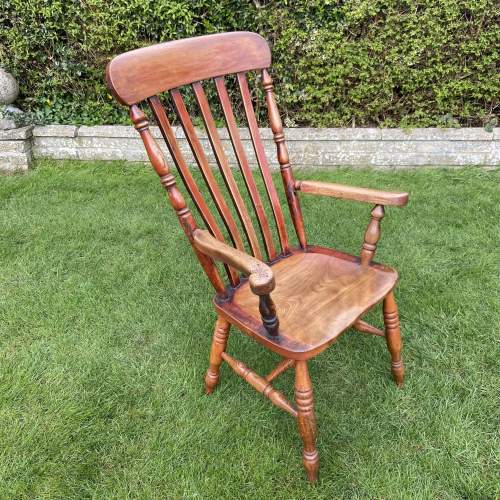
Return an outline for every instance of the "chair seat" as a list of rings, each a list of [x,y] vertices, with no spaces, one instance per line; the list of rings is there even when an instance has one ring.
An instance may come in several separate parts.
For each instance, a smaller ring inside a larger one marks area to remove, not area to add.
[[[259,299],[252,292],[247,281],[242,282],[234,291],[230,299],[224,302],[216,301],[216,308],[221,315],[261,343],[283,356],[294,359],[307,359],[322,351],[363,314],[383,299],[394,286],[398,278],[397,272],[391,268],[375,263],[362,267],[357,257],[321,247],[308,247],[306,252],[297,252],[270,265],[275,275],[276,287],[271,295],[276,307],[279,324],[279,336],[270,336],[262,325],[259,309]]]

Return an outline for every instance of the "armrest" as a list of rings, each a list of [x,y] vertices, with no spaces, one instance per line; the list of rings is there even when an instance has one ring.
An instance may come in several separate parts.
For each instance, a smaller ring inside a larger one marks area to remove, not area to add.
[[[194,245],[199,251],[212,258],[233,267],[249,277],[249,284],[253,293],[259,297],[259,309],[264,327],[270,335],[275,336],[279,334],[279,323],[275,306],[270,296],[270,292],[275,289],[275,282],[273,272],[269,266],[257,259],[226,244],[216,239],[207,230],[196,229],[193,233],[193,241]]]
[[[273,272],[269,266],[257,259],[226,244],[213,237],[208,231],[200,229],[196,229],[193,233],[194,244],[198,250],[214,259],[233,267],[249,277],[250,289],[258,296],[269,294],[275,287],[275,282]]]
[[[338,184],[307,180],[295,182],[295,190],[305,193],[329,196],[345,199],[384,205],[405,206],[408,201],[408,193],[400,192],[391,192],[372,189],[355,187]]]

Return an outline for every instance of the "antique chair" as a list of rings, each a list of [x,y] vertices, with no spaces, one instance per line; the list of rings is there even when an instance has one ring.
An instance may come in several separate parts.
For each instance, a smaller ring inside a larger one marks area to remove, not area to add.
[[[141,137],[148,155],[198,259],[215,290],[214,303],[217,315],[205,385],[206,394],[211,394],[219,381],[219,372],[222,361],[226,361],[234,371],[277,406],[296,417],[303,444],[303,462],[309,481],[318,479],[319,458],[315,443],[316,429],[312,384],[308,372],[308,361],[337,340],[342,333],[351,327],[361,332],[385,337],[391,357],[391,371],[397,385],[402,385],[404,369],[401,354],[401,339],[397,308],[393,292],[398,276],[394,269],[373,262],[385,205],[402,206],[407,203],[408,194],[375,190],[307,180],[295,180],[291,169],[281,121],[273,92],[273,84],[268,71],[271,61],[270,48],[261,36],[249,32],[233,32],[173,41],[131,51],[115,57],[108,65],[106,73],[107,83],[117,100],[130,108],[131,119]],[[374,204],[359,257],[311,244],[307,241],[299,200],[300,193],[326,196]],[[299,245],[291,244],[255,116],[246,73],[255,70],[260,72],[286,198]],[[283,358],[266,377],[262,377],[225,351],[231,324]],[[212,78],[214,82],[232,145],[259,228],[260,240],[245,201],[236,182],[214,120],[202,81]],[[268,217],[240,136],[225,81],[225,75],[235,74],[255,155],[272,213],[272,218]],[[188,143],[229,237],[229,244],[203,196],[177,140],[159,94],[168,91]],[[226,188],[243,229],[243,236],[212,170],[179,88],[187,85],[191,87]],[[185,202],[161,150],[151,133],[148,118],[138,105],[145,101],[149,105],[180,176],[206,229],[202,229]],[[291,366],[295,369],[295,408],[270,382]],[[362,315],[382,301],[385,331],[380,330],[362,320]],[[215,261],[222,263],[229,283],[225,285]]]

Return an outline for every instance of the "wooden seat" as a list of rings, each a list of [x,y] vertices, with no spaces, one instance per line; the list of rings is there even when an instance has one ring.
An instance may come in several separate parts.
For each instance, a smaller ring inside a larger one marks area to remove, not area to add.
[[[362,266],[359,261],[346,254],[316,247],[307,252],[297,252],[271,265],[276,282],[276,287],[273,292],[273,298],[280,323],[280,336],[270,336],[262,324],[258,297],[253,294],[247,281],[235,289],[229,301],[216,302],[217,311],[229,321],[275,352],[287,358],[296,359],[307,359],[321,352],[364,313],[383,299],[394,286],[397,280],[397,272],[391,268],[379,265]]]
[[[386,206],[404,206],[408,199],[407,193],[354,187],[294,178],[270,75],[271,53],[266,41],[254,32],[232,32],[180,40],[137,49],[115,57],[107,66],[106,77],[109,88],[119,102],[129,107],[131,119],[143,142],[147,153],[200,265],[214,288],[217,317],[213,334],[208,369],[205,376],[205,392],[210,395],[219,383],[221,363],[225,360],[234,371],[274,404],[296,418],[303,445],[302,458],[309,481],[317,480],[319,467],[312,382],[308,370],[309,359],[322,351],[351,326],[360,332],[385,337],[390,355],[392,376],[399,387],[403,382],[404,367],[401,355],[401,338],[397,308],[393,291],[398,276],[395,270],[373,262]],[[301,194],[327,196],[338,199],[369,203],[373,206],[358,257],[311,245],[307,238],[299,198]],[[276,146],[277,160],[293,228],[287,226],[254,111],[253,93],[247,76],[248,72],[258,72],[264,93],[270,126]],[[284,358],[266,377],[262,377],[227,352],[228,335],[232,324]],[[171,124],[173,118],[180,123],[207,190],[224,226],[220,226],[204,197]],[[232,166],[220,137],[205,88],[209,84],[214,86],[218,100],[217,108],[223,115],[236,160]],[[151,133],[147,105],[156,122],[194,208],[192,212],[180,190],[163,152]],[[223,180],[222,187],[213,172],[204,147],[184,99],[188,93],[204,125],[209,144]],[[239,94],[242,102],[240,122],[247,125],[258,170],[252,170],[248,152],[243,146],[231,101]],[[272,380],[292,366],[295,370],[295,407],[272,384]],[[385,331],[363,322],[361,316],[382,300]],[[239,167],[246,191],[243,195],[230,167]],[[224,75],[234,75],[235,87],[229,93]],[[260,191],[254,177],[259,172],[264,188]],[[223,272],[215,265],[222,262]],[[175,110],[170,117],[167,109]]]

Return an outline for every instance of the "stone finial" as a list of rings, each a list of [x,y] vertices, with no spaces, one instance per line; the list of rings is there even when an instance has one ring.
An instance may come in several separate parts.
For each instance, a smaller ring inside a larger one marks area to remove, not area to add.
[[[5,69],[0,68],[0,105],[5,105],[12,104],[17,98],[19,94],[19,86],[15,78],[11,74],[4,70]]]

